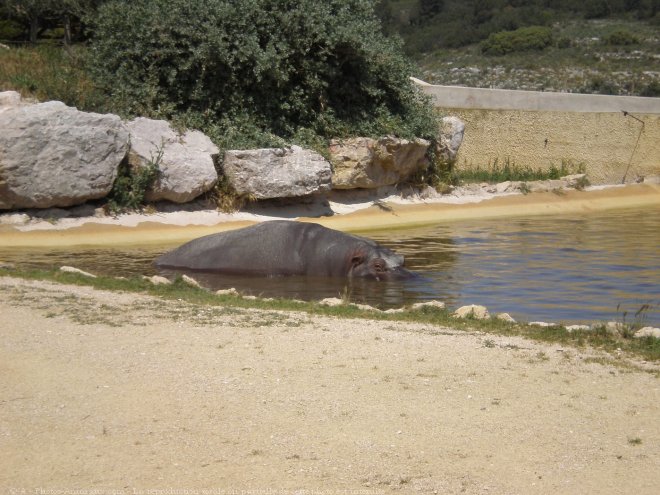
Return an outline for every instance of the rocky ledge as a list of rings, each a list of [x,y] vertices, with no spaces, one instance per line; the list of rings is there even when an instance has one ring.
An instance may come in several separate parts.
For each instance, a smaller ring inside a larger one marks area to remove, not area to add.
[[[190,202],[213,189],[222,173],[230,187],[240,195],[255,199],[292,198],[323,194],[333,189],[375,189],[402,183],[426,167],[429,142],[419,139],[411,141],[390,136],[377,139],[360,137],[331,143],[327,159],[318,153],[295,146],[285,148],[226,151],[223,155],[208,137],[196,130],[180,131],[172,128],[167,121],[139,118],[124,122],[117,115],[83,112],[59,102],[38,103],[22,99],[18,92],[0,92],[0,202],[0,210],[67,208],[107,197],[122,169],[133,173],[144,167],[157,165],[155,181],[146,192],[147,201],[167,201],[179,204]],[[437,152],[446,157],[454,157],[462,139],[464,126],[457,118],[450,118],[444,124]]]

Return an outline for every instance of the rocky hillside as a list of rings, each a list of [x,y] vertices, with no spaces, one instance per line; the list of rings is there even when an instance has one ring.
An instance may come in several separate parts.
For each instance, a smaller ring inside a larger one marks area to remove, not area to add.
[[[482,44],[474,44],[459,48],[447,48],[420,55],[418,60],[421,78],[431,83],[437,84],[495,88],[643,96],[660,97],[660,30],[644,24],[622,20],[578,20],[552,26],[554,44],[542,50],[512,52],[502,55],[487,55],[482,52]]]
[[[660,96],[660,3],[656,1],[588,0],[579,4],[561,0],[528,0],[524,2],[506,0],[381,0],[380,15],[386,30],[403,38],[406,50],[418,62],[419,70],[417,76],[432,83],[465,86],[643,96]]]

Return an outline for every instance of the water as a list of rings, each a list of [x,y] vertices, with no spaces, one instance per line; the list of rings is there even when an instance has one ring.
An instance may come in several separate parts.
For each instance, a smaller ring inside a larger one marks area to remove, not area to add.
[[[366,235],[406,256],[406,266],[422,275],[418,279],[389,282],[299,277],[253,278],[193,274],[202,284],[214,289],[234,287],[241,291],[265,297],[285,297],[305,299],[319,299],[350,294],[352,300],[384,308],[433,299],[445,301],[450,308],[466,304],[483,304],[492,312],[509,312],[514,318],[526,321],[538,320],[570,323],[621,320],[625,311],[628,322],[645,303],[653,307],[640,315],[646,324],[660,326],[660,210],[624,210],[579,216],[537,217],[447,223],[419,229],[371,232]],[[66,264],[96,273],[115,276],[156,273],[151,263],[154,258],[173,246],[66,249],[0,250],[0,259],[28,267],[51,267]]]

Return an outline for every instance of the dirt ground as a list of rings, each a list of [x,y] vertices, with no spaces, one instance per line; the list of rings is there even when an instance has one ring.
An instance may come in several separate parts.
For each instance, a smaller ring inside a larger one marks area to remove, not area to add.
[[[4,277],[0,282],[0,492],[14,494],[361,494],[414,493],[461,494],[656,494],[660,485],[660,368],[623,357],[618,359],[590,351],[418,324],[339,319],[297,313],[193,306],[184,302]]]

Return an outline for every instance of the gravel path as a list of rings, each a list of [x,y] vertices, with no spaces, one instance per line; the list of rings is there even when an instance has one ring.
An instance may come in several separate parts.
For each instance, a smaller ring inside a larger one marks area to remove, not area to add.
[[[0,493],[21,494],[295,494],[467,493],[472,494],[656,494],[660,483],[660,374],[639,370],[634,361],[613,359],[595,352],[417,324],[340,319],[285,312],[200,307],[176,301],[5,277],[0,279]]]

